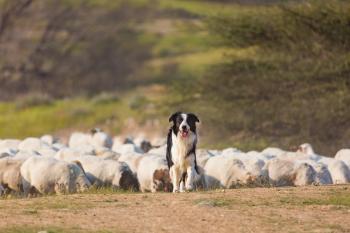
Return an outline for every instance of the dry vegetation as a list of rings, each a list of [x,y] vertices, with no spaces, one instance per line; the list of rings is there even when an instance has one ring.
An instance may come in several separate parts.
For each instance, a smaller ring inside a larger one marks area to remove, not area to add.
[[[36,232],[40,230],[46,230],[50,232],[175,232],[179,231],[190,232],[350,232],[349,218],[350,205],[349,186],[315,186],[313,187],[283,188],[264,188],[224,190],[178,194],[159,193],[155,194],[116,193],[105,191],[63,196],[50,196],[27,199],[10,198],[6,200],[0,200],[0,231],[5,233],[22,232]]]

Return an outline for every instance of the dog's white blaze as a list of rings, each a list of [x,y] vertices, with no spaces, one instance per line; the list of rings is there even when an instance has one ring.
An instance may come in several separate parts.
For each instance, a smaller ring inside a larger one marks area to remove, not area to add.
[[[181,114],[181,115],[183,119],[182,123],[180,124],[179,129],[182,130],[182,126],[186,126],[187,130],[188,129],[190,128],[187,122],[187,114],[183,114],[185,113]]]

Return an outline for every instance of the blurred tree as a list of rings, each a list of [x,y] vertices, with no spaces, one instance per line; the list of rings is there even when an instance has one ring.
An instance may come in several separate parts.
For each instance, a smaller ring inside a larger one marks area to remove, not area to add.
[[[148,12],[144,9],[135,7],[129,7],[126,1],[117,6],[109,8],[92,5],[87,1],[69,1],[49,0],[47,1],[17,1],[17,5],[9,1],[1,6],[3,10],[2,19],[2,34],[0,48],[0,80],[2,84],[0,88],[0,99],[10,99],[15,94],[24,94],[33,91],[47,93],[55,97],[97,93],[103,90],[105,91],[121,89],[129,84],[127,80],[131,73],[139,67],[149,55],[150,44],[140,43],[139,38],[140,32],[132,25],[141,19]]]

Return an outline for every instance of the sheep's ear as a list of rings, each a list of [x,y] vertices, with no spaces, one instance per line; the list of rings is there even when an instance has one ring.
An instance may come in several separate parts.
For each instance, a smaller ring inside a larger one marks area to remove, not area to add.
[[[193,113],[189,113],[188,116],[193,118],[195,121],[196,122],[200,123],[198,122],[200,122],[198,117],[194,114]]]
[[[173,113],[169,118],[169,122],[174,121],[175,121],[176,117],[180,114],[182,113],[178,111],[178,112]]]
[[[75,164],[79,167],[80,167],[84,174],[85,174],[85,171],[80,161],[76,160],[75,160],[71,162]]]

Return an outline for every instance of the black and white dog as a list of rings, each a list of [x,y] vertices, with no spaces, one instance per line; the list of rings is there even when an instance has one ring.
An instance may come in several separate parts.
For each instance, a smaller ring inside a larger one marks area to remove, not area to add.
[[[193,184],[195,173],[199,174],[198,171],[196,159],[196,146],[197,142],[196,123],[200,121],[197,116],[192,113],[188,113],[176,112],[170,116],[169,121],[174,123],[173,124],[169,131],[167,138],[167,146],[166,157],[168,165],[170,172],[170,176],[172,180],[173,188],[173,192],[183,192],[187,189],[189,191],[193,189]]]

